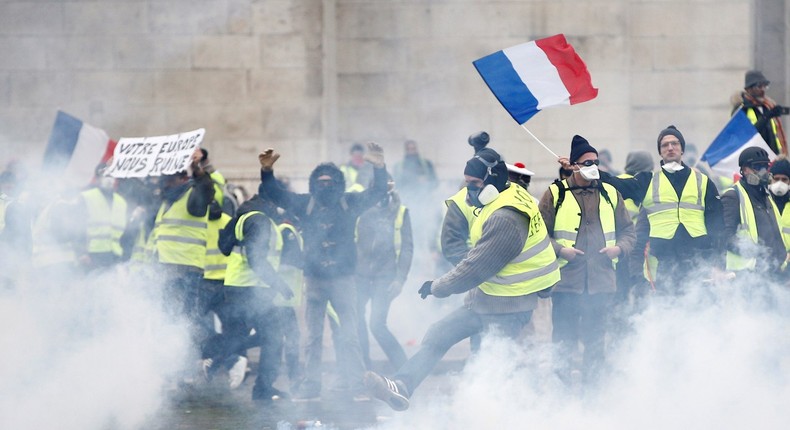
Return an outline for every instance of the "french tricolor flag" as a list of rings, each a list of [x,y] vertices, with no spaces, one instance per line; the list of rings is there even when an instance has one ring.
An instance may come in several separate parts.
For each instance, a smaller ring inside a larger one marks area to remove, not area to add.
[[[79,119],[62,111],[58,111],[43,159],[43,167],[47,173],[64,177],[73,183],[87,185],[93,179],[96,168],[100,162],[107,162],[113,154],[115,142],[108,137],[107,133],[103,130],[85,123]]]
[[[592,86],[591,78],[586,66],[562,34],[525,43],[496,52],[473,62],[480,75],[503,106],[519,124],[523,124],[538,112],[548,107],[559,105],[571,105],[591,100],[597,96],[598,90]]]
[[[742,110],[738,110],[705,151],[699,160],[707,162],[713,172],[721,176],[731,178],[740,171],[738,160],[740,154],[744,149],[754,146],[764,149],[769,155],[769,159],[773,160],[776,156]]]

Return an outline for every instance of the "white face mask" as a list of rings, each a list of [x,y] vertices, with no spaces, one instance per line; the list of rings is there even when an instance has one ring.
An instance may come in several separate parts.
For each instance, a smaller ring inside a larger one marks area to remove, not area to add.
[[[680,163],[673,161],[672,162],[666,163],[662,165],[662,168],[668,172],[673,173],[684,169],[685,167]]]
[[[98,179],[98,187],[103,190],[112,190],[114,186],[115,181],[114,177],[104,176]]]
[[[598,180],[600,177],[598,166],[593,165],[591,166],[582,166],[579,171],[582,178],[587,181]]]
[[[777,196],[784,196],[790,189],[790,185],[784,182],[780,181],[776,181],[768,186],[771,193]]]

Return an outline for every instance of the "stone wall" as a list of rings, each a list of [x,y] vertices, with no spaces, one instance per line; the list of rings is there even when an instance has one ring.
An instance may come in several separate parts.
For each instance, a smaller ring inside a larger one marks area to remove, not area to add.
[[[490,131],[495,146],[510,161],[524,161],[544,184],[557,170],[552,156],[537,144],[505,112],[476,73],[471,61],[498,50],[541,37],[563,32],[587,64],[600,94],[588,103],[540,112],[526,126],[554,151],[567,154],[573,134],[585,135],[595,147],[613,149],[616,166],[621,167],[629,149],[655,150],[655,135],[665,125],[674,124],[703,149],[729,118],[729,97],[742,86],[743,73],[771,53],[755,54],[757,35],[773,34],[784,42],[785,26],[754,29],[756,12],[767,13],[764,0],[495,0],[187,0],[41,1],[3,0],[0,11],[0,163],[15,157],[39,158],[58,108],[108,131],[112,137],[167,134],[206,127],[206,144],[217,167],[233,178],[254,181],[257,151],[270,145],[284,153],[277,170],[300,183],[314,165],[322,160],[343,161],[352,142],[379,141],[384,145],[391,164],[401,157],[404,139],[416,139],[423,154],[434,160],[443,179],[458,182],[463,163],[471,154],[465,137],[478,130]],[[783,82],[787,66],[769,64]],[[770,94],[785,103],[785,94]]]

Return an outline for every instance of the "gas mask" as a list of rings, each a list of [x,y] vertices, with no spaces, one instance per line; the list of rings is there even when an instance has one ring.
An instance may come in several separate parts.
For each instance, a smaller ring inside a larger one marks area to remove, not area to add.
[[[486,184],[482,188],[472,185],[467,185],[467,202],[476,207],[481,208],[495,200],[499,196],[499,192],[493,184]]]
[[[664,163],[662,166],[663,169],[670,173],[674,173],[684,169],[685,167],[680,163],[673,161],[668,163]]]
[[[773,195],[778,196],[784,196],[790,189],[790,185],[782,181],[776,181],[768,186],[768,188]]]
[[[589,181],[596,180],[600,178],[600,173],[597,165],[593,165],[589,166],[582,166],[579,171],[580,175],[584,180]]]
[[[745,177],[747,184],[754,186],[763,185],[767,185],[771,179],[771,175],[767,169],[768,168],[762,168],[759,170],[746,174]]]

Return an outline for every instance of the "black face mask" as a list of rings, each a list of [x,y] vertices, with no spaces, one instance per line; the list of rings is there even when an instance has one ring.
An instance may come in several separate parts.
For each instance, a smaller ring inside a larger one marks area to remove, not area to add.
[[[475,186],[471,185],[467,185],[467,197],[466,199],[467,203],[474,207],[481,208],[484,206],[479,199],[479,194],[482,188]]]
[[[334,204],[338,202],[344,191],[345,190],[340,189],[340,185],[334,182],[324,183],[319,182],[314,193],[316,200],[320,203],[325,206]]]

